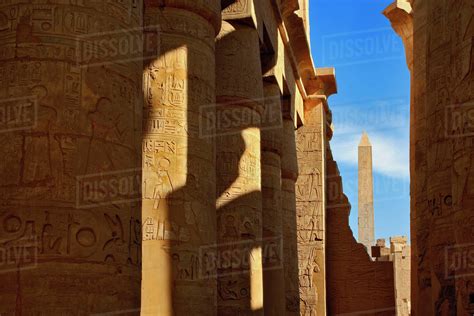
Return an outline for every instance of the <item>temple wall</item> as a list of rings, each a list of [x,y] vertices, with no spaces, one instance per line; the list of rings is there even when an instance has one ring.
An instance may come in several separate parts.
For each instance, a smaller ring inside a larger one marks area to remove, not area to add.
[[[359,244],[355,239],[349,225],[350,204],[343,192],[342,180],[336,163],[333,159],[329,149],[327,156],[326,164],[327,170],[327,198],[328,202],[326,211],[327,243],[326,247],[327,285],[327,310],[330,315],[346,314],[389,315],[394,315],[396,311],[393,264],[392,262],[380,262],[372,261],[363,244]]]
[[[297,237],[299,269],[300,297],[300,310],[303,315],[326,315],[326,213],[325,184],[323,180],[325,176],[325,126],[325,118],[324,108],[322,104],[305,113],[305,125],[299,128],[297,132],[297,153],[299,174],[296,186],[296,193]]]

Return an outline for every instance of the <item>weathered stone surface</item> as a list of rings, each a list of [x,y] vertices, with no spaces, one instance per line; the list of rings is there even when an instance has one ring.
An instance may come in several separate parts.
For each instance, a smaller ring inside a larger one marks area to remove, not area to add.
[[[283,223],[282,190],[281,164],[282,146],[281,141],[282,125],[269,126],[261,131],[262,151],[262,195],[263,257],[263,277],[264,305],[265,315],[272,315],[276,316],[285,314],[285,284],[283,264]],[[281,92],[277,84],[271,83],[264,83],[265,105],[265,113],[271,112],[280,116],[279,120],[282,124]]]
[[[343,191],[342,180],[336,163],[333,159],[329,149],[326,156],[327,178],[327,216],[326,220],[327,234],[326,256],[327,274],[327,312],[331,315],[357,313],[372,315],[394,315],[396,310],[394,287],[393,268],[393,262],[375,262],[370,259],[364,246],[356,241],[349,226],[349,215],[351,206]]]
[[[224,0],[30,1],[0,0],[0,116],[13,107],[30,115],[24,126],[0,118],[0,250],[16,256],[12,262],[0,262],[0,315],[82,315],[101,314],[184,315],[322,315],[366,311],[393,315],[394,303],[392,262],[371,262],[361,245],[356,243],[348,226],[348,201],[330,190],[342,193],[342,184],[328,146],[332,133],[328,96],[336,92],[334,68],[314,68],[310,50],[308,0]],[[394,282],[406,282],[408,252],[394,239],[394,262],[401,267]],[[452,199],[460,203],[466,152],[455,165],[451,183],[458,183]],[[407,310],[406,297],[397,294],[397,308]],[[398,18],[407,6],[399,5],[389,12]],[[461,63],[454,69],[464,76],[467,64]],[[435,164],[428,158],[425,169]],[[327,175],[327,165],[334,172]]]
[[[372,147],[369,139],[367,133],[364,132],[358,147],[358,162],[359,166],[358,175],[358,241],[365,246],[370,255],[371,248],[375,243],[374,210],[373,184],[372,161]]]
[[[298,261],[294,259],[298,258],[297,239],[296,202],[296,195],[295,190],[298,171],[298,166],[296,157],[296,143],[294,122],[288,116],[287,110],[283,121],[282,142],[282,197],[283,213],[284,259],[286,315],[300,315],[299,274]],[[291,106],[288,101],[283,104],[284,111]]]
[[[2,111],[0,142],[0,247],[9,257],[10,262],[1,261],[0,315],[31,315],[88,314],[112,312],[127,309],[136,311],[140,304],[140,207],[136,196],[130,192],[139,189],[140,182],[138,168],[141,160],[139,130],[140,123],[141,61],[120,62],[109,55],[107,64],[98,56],[86,56],[84,48],[100,38],[108,42],[133,36],[133,28],[139,27],[142,19],[139,1],[124,3],[86,2],[76,6],[60,1],[2,1],[0,5],[0,100]],[[130,190],[122,192],[125,199],[133,195],[134,201],[119,203],[108,188],[99,191],[97,185],[101,180],[108,186],[112,180],[125,179]],[[9,120],[3,116],[7,107],[26,110],[22,115],[28,116],[27,125],[15,126],[16,132],[9,129]],[[121,57],[125,59],[132,57],[127,50]]]
[[[300,311],[302,315],[326,315],[326,288],[325,223],[325,187],[324,183],[325,175],[324,157],[326,140],[324,140],[326,123],[322,101],[320,105],[305,113],[305,125],[297,130],[297,152],[299,176],[296,185],[296,201],[298,260],[299,272],[300,304]]]
[[[468,315],[474,312],[472,283],[473,277],[468,264],[456,264],[456,258],[472,251],[472,215],[470,210],[474,202],[472,191],[473,183],[471,172],[473,146],[472,137],[473,124],[469,117],[472,110],[474,96],[473,48],[473,19],[474,9],[470,1],[453,2],[417,0],[403,4],[405,12],[398,10],[399,14],[391,14],[401,1],[397,1],[384,12],[391,20],[393,26],[402,37],[406,46],[408,65],[411,72],[411,183],[412,311],[412,315],[451,314]],[[413,47],[409,44],[413,37]],[[411,65],[410,54],[413,60]]]
[[[215,186],[215,147],[213,138],[201,136],[199,126],[204,120],[203,115],[216,110],[211,107],[202,112],[202,106],[215,103],[215,59],[214,44],[215,30],[205,16],[197,16],[198,9],[180,8],[171,5],[165,8],[146,7],[146,26],[158,26],[160,33],[159,45],[160,57],[149,62],[144,69],[143,166],[143,268],[142,291],[142,314],[147,315],[193,314],[212,315],[216,314],[215,298],[217,289],[212,258],[203,255],[213,251],[216,241]]]
[[[217,76],[217,117],[223,117],[227,114],[232,126],[237,127],[237,131],[229,132],[225,129],[216,128],[217,186],[217,240],[221,254],[236,252],[242,260],[218,267],[218,294],[217,299],[219,315],[236,315],[252,313],[263,315],[262,236],[261,146],[260,124],[263,107],[263,85],[260,60],[258,35],[255,30],[247,26],[233,25],[225,21],[216,44]],[[256,125],[246,125],[242,118],[249,117]]]
[[[407,245],[407,238],[403,236],[404,237],[394,237],[390,238],[390,250],[394,267],[395,295],[398,316],[410,315],[411,311],[410,285],[410,271],[411,251],[410,246]]]

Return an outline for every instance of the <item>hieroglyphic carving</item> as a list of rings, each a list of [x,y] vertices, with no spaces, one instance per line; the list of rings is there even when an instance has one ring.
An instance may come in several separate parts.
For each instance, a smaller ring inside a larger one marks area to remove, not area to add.
[[[220,249],[222,254],[230,250],[235,250],[247,258],[248,265],[242,265],[223,267],[217,270],[219,294],[218,301],[218,313],[227,315],[252,312],[259,315],[263,313],[263,290],[261,241],[262,237],[261,151],[261,138],[259,126],[248,127],[235,116],[229,116],[232,123],[237,129],[235,133],[216,134],[217,180],[217,212],[218,224],[217,231],[219,244],[223,245]],[[258,35],[254,29],[244,26],[235,27],[225,22],[216,44],[217,88],[218,113],[232,112],[243,113],[254,122],[259,122],[261,116],[263,89],[260,66]],[[215,115],[219,118],[225,115]]]
[[[408,65],[411,71],[411,87],[412,91],[411,106],[411,146],[413,154],[411,158],[411,181],[412,273],[412,309],[415,314],[427,314],[472,313],[474,308],[467,303],[467,297],[473,293],[465,284],[469,277],[456,276],[454,280],[443,276],[443,270],[448,271],[447,263],[439,259],[449,247],[463,245],[472,243],[472,233],[468,232],[472,217],[467,210],[473,202],[472,196],[466,188],[472,187],[469,175],[472,168],[472,135],[462,133],[473,125],[466,122],[460,126],[455,120],[464,104],[470,104],[474,98],[472,86],[473,78],[472,64],[473,32],[473,19],[474,9],[469,1],[459,1],[455,3],[412,1],[411,4],[413,11],[409,16],[388,15],[395,29],[409,21],[401,35],[406,45],[407,52],[413,51],[413,65]],[[405,42],[413,35],[413,48]],[[461,271],[449,271],[449,275],[456,275]]]
[[[325,293],[325,209],[325,197],[323,193],[325,189],[323,182],[324,176],[324,154],[325,150],[323,137],[326,123],[323,115],[324,110],[321,104],[305,114],[306,124],[297,131],[297,149],[299,176],[296,185],[297,225],[300,299],[300,312],[304,315],[326,314]]]
[[[215,173],[209,171],[215,168],[213,139],[204,139],[199,136],[200,107],[215,102],[214,55],[214,32],[208,20],[193,13],[173,8],[151,7],[146,8],[145,26],[157,26],[161,30],[159,39],[160,57],[146,64],[144,74],[143,161],[143,237],[144,275],[142,285],[142,309],[151,315],[164,313],[188,314],[192,313],[214,315],[216,311],[214,297],[217,291],[215,280],[209,277],[203,278],[198,271],[203,260],[200,256],[202,247],[215,244],[216,224],[214,200],[215,192]],[[174,297],[157,305],[156,296]],[[162,294],[164,279],[174,284],[166,288]]]
[[[281,140],[282,129],[281,126],[272,128],[262,129],[261,133],[262,149],[262,155],[261,159],[262,169],[262,223],[264,240],[271,238],[281,245],[283,244],[283,220],[282,195],[281,162],[282,149]],[[284,275],[282,246],[280,251],[276,253],[277,269],[271,269],[270,265],[266,263],[267,256],[264,255],[263,267],[264,293],[264,309],[266,314],[271,315],[280,315],[285,313],[285,282]],[[270,106],[274,112],[279,116],[278,121],[282,122],[281,95],[278,85],[274,84],[264,83],[265,103],[265,113]],[[266,242],[263,249],[269,248],[270,244]]]
[[[283,246],[285,289],[285,306],[287,315],[299,315],[300,309],[299,275],[298,262],[294,259],[298,257],[297,234],[297,214],[296,195],[295,191],[298,174],[296,135],[293,121],[288,115],[284,115],[283,128],[281,132],[282,142],[282,157],[281,161],[282,181],[282,199],[283,221],[283,231],[284,241]],[[292,105],[286,103],[282,104],[284,113]]]
[[[104,262],[112,262],[117,268],[131,265],[138,266],[141,262],[141,244],[140,240],[141,230],[139,219],[132,217],[128,219],[111,212],[94,214],[84,211],[79,213],[54,211],[39,211],[29,216],[27,211],[13,214],[7,211],[2,211],[0,219],[0,237],[3,246],[18,240],[37,240],[38,253],[36,258],[37,262],[52,261],[68,258],[73,258],[86,262],[92,260]]]
[[[103,172],[117,172],[136,167],[140,159],[138,136],[139,131],[136,127],[141,89],[141,62],[113,62],[107,65],[95,67],[88,65],[78,66],[77,44],[81,36],[97,36],[112,31],[126,35],[128,29],[140,27],[141,1],[102,2],[80,1],[67,2],[53,0],[46,3],[13,1],[0,1],[0,100],[6,100],[21,97],[33,97],[37,102],[37,117],[33,127],[23,131],[0,134],[0,154],[8,166],[0,168],[1,242],[7,244],[30,235],[34,236],[38,242],[37,268],[29,271],[28,279],[42,282],[28,282],[29,301],[21,306],[22,312],[29,314],[56,314],[72,310],[76,313],[112,312],[119,308],[129,309],[138,307],[141,251],[141,222],[137,205],[130,201],[126,204],[81,210],[76,209],[76,177]],[[13,290],[4,287],[0,292],[0,305],[5,309],[19,308],[17,300],[3,294]],[[101,276],[101,291],[90,281],[93,274]],[[112,36],[100,38],[106,41],[117,39]],[[85,303],[84,298],[92,293],[90,301]],[[66,294],[70,289],[74,289],[75,295]],[[63,278],[67,273],[71,278]]]
[[[223,17],[224,20],[237,19],[248,18],[251,16],[253,8],[253,0],[237,0],[227,7],[223,9],[222,13]]]

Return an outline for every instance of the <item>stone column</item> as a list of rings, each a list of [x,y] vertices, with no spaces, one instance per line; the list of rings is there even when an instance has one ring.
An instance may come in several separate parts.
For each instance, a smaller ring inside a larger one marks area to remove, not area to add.
[[[215,192],[215,144],[204,129],[203,110],[213,111],[206,106],[215,104],[215,62],[214,41],[220,25],[220,0],[206,1],[165,0],[160,2],[148,1],[145,13],[147,30],[157,28],[160,32],[159,43],[153,43],[160,48],[160,56],[145,65],[144,76],[144,88],[145,94],[143,134],[143,256],[142,315],[216,315],[216,282],[214,273],[203,268],[206,258],[202,255],[207,248],[213,247],[216,241]]]
[[[265,125],[261,132],[262,142],[262,185],[263,207],[263,251],[264,308],[266,315],[272,315],[276,316],[285,314],[285,285],[283,265],[283,222],[281,181],[281,150],[282,146],[281,141],[282,124],[281,95],[280,90],[277,84],[269,83],[265,83],[264,89],[265,95],[265,109],[264,113]],[[270,120],[272,124],[267,124]]]
[[[467,264],[457,265],[455,259],[472,252],[472,224],[474,220],[471,209],[474,204],[473,183],[473,143],[472,139],[473,131],[472,115],[474,99],[472,85],[474,74],[472,67],[473,32],[472,21],[474,12],[471,3],[464,1],[453,3],[423,0],[411,1],[398,0],[386,10],[386,14],[391,20],[394,27],[403,38],[404,34],[396,29],[407,24],[407,29],[413,32],[413,51],[408,44],[406,50],[413,54],[412,62],[407,58],[412,75],[411,138],[411,195],[412,199],[411,220],[412,255],[412,315],[443,314],[470,314],[474,313],[472,278],[472,269],[466,270]],[[390,8],[399,7],[404,4],[408,14],[396,16]],[[409,44],[411,35],[405,38],[404,42]],[[408,20],[411,24],[404,23],[402,18]]]
[[[419,120],[424,120],[425,126],[424,133],[418,136],[425,139],[425,153],[424,157],[426,169],[425,179],[426,187],[425,205],[419,205],[415,211],[424,220],[416,224],[415,231],[421,231],[428,227],[427,240],[422,250],[430,252],[430,274],[423,274],[431,279],[428,284],[419,282],[419,291],[431,291],[431,309],[434,314],[447,314],[468,315],[474,313],[474,296],[472,260],[469,261],[469,266],[456,264],[458,258],[474,251],[472,227],[474,222],[473,210],[474,204],[474,143],[473,139],[474,125],[473,117],[474,109],[474,71],[473,67],[474,31],[473,23],[474,9],[471,2],[461,1],[454,4],[442,2],[438,3],[422,0],[414,2],[414,70],[421,70],[419,64],[423,63],[426,67],[420,80],[420,84],[413,93],[419,98],[415,100],[415,106],[423,115]],[[427,308],[419,303],[417,315],[421,315]],[[418,41],[425,43],[424,47],[418,47]],[[418,27],[424,25],[423,35]]]
[[[260,133],[260,123],[262,111],[263,89],[258,35],[255,29],[245,26],[235,25],[225,22],[216,44],[217,76],[216,152],[217,159],[217,228],[219,253],[217,266],[218,274],[218,314],[223,315],[263,314],[263,291],[261,246],[262,230],[261,154]]]
[[[417,41],[413,41],[413,58],[415,58],[415,50],[418,62],[413,62],[413,68],[411,68],[411,82],[410,137],[410,172],[411,176],[410,183],[411,206],[410,214],[412,261],[411,267],[412,271],[411,275],[412,315],[435,314],[432,300],[431,277],[431,252],[428,246],[429,240],[430,220],[428,215],[427,184],[427,169],[426,158],[427,144],[426,140],[427,132],[425,104],[426,100],[426,48],[428,39],[426,29],[426,22],[420,19],[412,28],[417,37]],[[418,7],[426,6],[426,1],[419,1]],[[405,51],[409,51],[408,46]]]
[[[325,250],[325,187],[324,183],[325,175],[325,138],[326,132],[325,128],[326,122],[322,103],[305,113],[305,125],[299,128],[297,132],[297,153],[299,174],[296,186],[296,201],[297,231],[300,301],[300,310],[302,315],[326,315],[326,274],[325,263],[326,259]]]
[[[412,262],[411,263],[411,294],[412,312],[419,311],[419,306],[426,309],[420,312],[432,313],[431,292],[428,286],[430,272],[429,263],[429,254],[426,250],[426,246],[429,228],[427,222],[419,223],[424,220],[419,215],[419,209],[427,208],[426,192],[426,185],[425,142],[424,138],[425,122],[424,106],[415,107],[415,101],[419,103],[424,101],[425,72],[426,64],[422,55],[426,46],[426,40],[425,23],[417,23],[418,41],[414,43],[413,1],[397,0],[384,10],[384,15],[389,19],[394,30],[402,39],[405,47],[407,65],[410,71],[410,91],[411,95],[410,116],[410,172],[411,176],[410,183],[410,217]],[[414,65],[414,52],[416,48],[420,62]],[[414,291],[418,287],[426,289],[422,291]]]
[[[296,202],[295,187],[298,176],[298,165],[297,161],[295,125],[293,120],[290,115],[291,104],[290,100],[284,100],[283,107],[283,129],[281,137],[282,139],[282,197],[283,217],[284,255],[285,293],[286,315],[300,315],[300,304],[299,281],[298,264],[297,233],[296,206]]]
[[[52,0],[47,1],[3,1],[0,5],[0,127],[0,250],[10,259],[1,263],[0,315],[87,315],[99,313],[116,313],[126,310],[138,313],[140,304],[140,236],[139,187],[141,96],[142,51],[141,42],[142,1],[73,1]]]
[[[370,258],[371,256],[371,247],[375,245],[374,215],[373,188],[372,157],[372,147],[367,134],[364,131],[358,149],[358,225],[358,241],[365,246]]]

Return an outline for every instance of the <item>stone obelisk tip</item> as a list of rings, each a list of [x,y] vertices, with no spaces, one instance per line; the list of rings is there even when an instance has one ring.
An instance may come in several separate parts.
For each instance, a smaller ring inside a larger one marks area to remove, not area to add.
[[[364,131],[359,144],[359,147],[367,146],[371,146],[371,144],[367,133]]]

